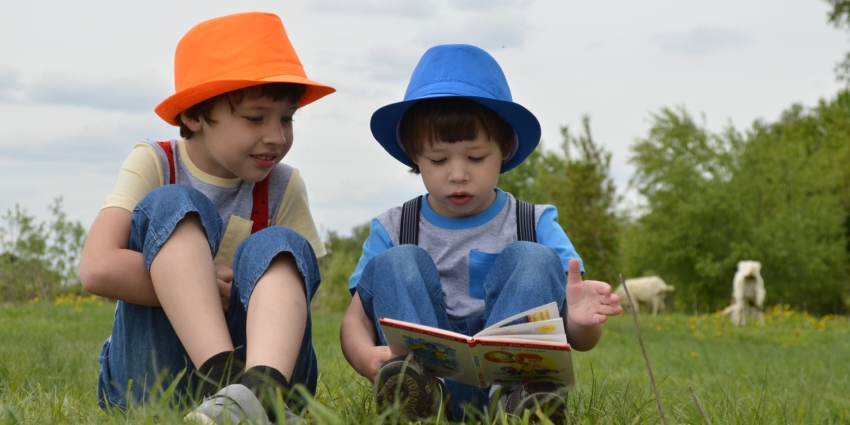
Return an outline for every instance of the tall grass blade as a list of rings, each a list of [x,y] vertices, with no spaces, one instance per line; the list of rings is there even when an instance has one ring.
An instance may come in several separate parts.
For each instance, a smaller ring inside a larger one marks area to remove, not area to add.
[[[662,424],[666,425],[666,420],[652,371],[645,349],[642,338],[635,308],[631,308],[632,315],[638,338],[650,379],[657,405]],[[630,303],[632,306],[636,305],[630,294],[628,287],[625,283],[621,273],[619,277]]]

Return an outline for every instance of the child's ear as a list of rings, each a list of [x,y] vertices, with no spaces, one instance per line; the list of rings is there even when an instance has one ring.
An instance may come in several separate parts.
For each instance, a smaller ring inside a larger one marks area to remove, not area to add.
[[[193,132],[198,132],[202,129],[201,121],[200,117],[192,118],[188,117],[185,112],[181,112],[180,119],[186,127],[190,129]]]

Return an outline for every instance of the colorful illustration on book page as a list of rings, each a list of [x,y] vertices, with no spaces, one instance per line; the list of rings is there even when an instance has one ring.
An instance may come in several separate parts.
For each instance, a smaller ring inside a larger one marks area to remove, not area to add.
[[[535,331],[536,331],[541,334],[548,334],[553,332],[557,330],[558,328],[554,325],[549,324],[546,324],[535,327]]]
[[[432,367],[448,371],[458,371],[458,362],[455,349],[440,343],[404,335],[405,344],[410,351],[421,358]]]
[[[548,320],[552,318],[549,311],[547,310],[542,310],[544,311],[539,311],[526,316],[528,322],[535,322],[539,321]]]
[[[519,353],[513,353],[501,350],[485,352],[484,357],[489,362],[502,364],[494,374],[502,377],[495,382],[508,382],[534,380],[547,380],[551,379],[560,380],[552,375],[567,371],[565,368],[559,368],[559,364],[543,354],[523,352]]]

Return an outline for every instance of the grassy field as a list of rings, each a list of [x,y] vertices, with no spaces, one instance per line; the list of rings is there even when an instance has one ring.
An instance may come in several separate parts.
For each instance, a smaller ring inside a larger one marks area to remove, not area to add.
[[[827,317],[818,319],[775,306],[769,310],[765,328],[754,324],[738,329],[730,326],[726,317],[673,314],[656,317],[640,315],[642,334],[668,423],[703,423],[688,387],[692,388],[710,424],[850,424],[850,326],[846,317]],[[109,333],[114,305],[91,298],[65,298],[50,302],[38,302],[0,309],[0,423],[179,423],[183,413],[158,403],[132,409],[127,415],[102,413],[96,406],[95,391],[99,347]],[[661,422],[631,316],[626,315],[610,319],[602,343],[589,353],[573,353],[579,389],[569,394],[568,403],[575,423],[600,424],[655,424]],[[312,404],[312,417],[319,423],[375,423],[386,419],[375,415],[369,384],[350,369],[339,351],[338,328],[343,314],[316,314],[313,332],[321,366],[319,389]]]

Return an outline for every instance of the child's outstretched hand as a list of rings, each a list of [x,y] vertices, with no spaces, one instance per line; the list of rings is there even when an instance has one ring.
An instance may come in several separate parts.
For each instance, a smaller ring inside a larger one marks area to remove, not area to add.
[[[612,294],[610,285],[604,282],[591,280],[585,281],[582,278],[580,264],[577,259],[570,259],[568,266],[568,271],[566,291],[568,317],[575,325],[588,326],[605,323],[607,316],[619,315],[623,312],[622,307],[617,304],[619,300],[617,295]]]

